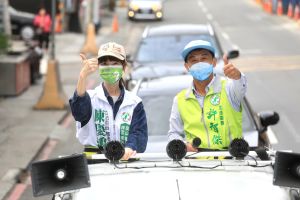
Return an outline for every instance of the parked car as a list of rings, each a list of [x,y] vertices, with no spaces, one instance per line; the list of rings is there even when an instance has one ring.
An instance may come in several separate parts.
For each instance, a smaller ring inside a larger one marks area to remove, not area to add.
[[[128,6],[128,10],[127,14],[129,19],[132,20],[162,20],[163,16],[163,4],[161,0],[130,0]]]
[[[167,142],[167,135],[169,128],[169,119],[174,98],[178,92],[190,86],[192,82],[192,76],[188,75],[179,75],[175,76],[161,77],[159,78],[140,81],[133,90],[138,96],[142,98],[147,117],[149,140],[146,151],[150,153],[157,152],[164,152]],[[242,102],[243,111],[242,126],[244,139],[248,142],[250,147],[257,148],[255,147],[271,147],[266,132],[268,126],[276,124],[279,119],[278,113],[272,111],[255,113],[252,109],[246,97]]]
[[[239,51],[230,46],[228,49],[222,48],[221,44],[212,26],[208,24],[176,24],[172,25],[149,26],[145,29],[141,39],[138,45],[137,51],[135,53],[130,59],[132,63],[132,74],[126,79],[133,80],[137,80],[143,78],[153,78],[157,77],[182,74],[186,73],[183,63],[184,62],[181,56],[181,52],[186,44],[192,40],[197,40],[199,39],[206,40],[212,43],[216,50],[216,57],[218,61],[217,66],[214,70],[218,70],[223,63],[222,57],[224,52],[226,52],[229,59],[235,58],[239,56]]]
[[[33,24],[34,18],[34,14],[23,12],[17,10],[12,7],[9,7],[10,21],[11,19],[12,34],[15,35],[19,36],[24,40],[30,40],[34,39],[35,35],[35,29]]]

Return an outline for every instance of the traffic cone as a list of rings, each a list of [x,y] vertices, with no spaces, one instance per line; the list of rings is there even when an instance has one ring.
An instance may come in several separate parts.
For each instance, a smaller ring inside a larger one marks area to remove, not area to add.
[[[98,49],[97,45],[96,44],[95,27],[93,23],[89,23],[87,27],[86,36],[86,38],[84,46],[81,51],[81,52],[86,54],[91,53],[89,54],[97,55]]]
[[[263,7],[264,11],[267,11],[268,7],[267,9],[268,3],[267,5],[267,0],[264,0],[263,3]]]
[[[120,0],[120,7],[126,7],[126,0]]]
[[[294,15],[294,20],[296,20],[296,21],[300,19],[300,12],[299,5],[296,5]]]
[[[267,0],[267,11],[266,9],[267,13],[272,14],[272,0]]]
[[[62,24],[62,14],[57,14],[55,18],[55,32],[57,33],[61,33],[62,31],[62,27],[63,29]]]
[[[60,79],[60,77],[58,63],[56,60],[49,60],[48,62],[48,66],[46,78],[43,91],[38,101],[34,107],[34,109],[39,110],[60,110],[65,109],[67,104],[66,105],[67,99],[65,93],[63,92],[62,85]]]
[[[112,30],[114,33],[118,32],[119,27],[118,22],[118,18],[116,14],[115,14],[113,19],[112,26]]]
[[[263,7],[264,11],[266,11],[268,13],[272,13],[272,5],[271,0],[264,0]]]
[[[262,5],[262,0],[255,0],[257,4],[258,3],[260,5]]]
[[[293,17],[293,7],[291,2],[290,2],[288,7],[288,11],[287,16],[291,18]]]
[[[277,14],[278,16],[282,16],[283,12],[282,0],[278,0],[277,10]]]

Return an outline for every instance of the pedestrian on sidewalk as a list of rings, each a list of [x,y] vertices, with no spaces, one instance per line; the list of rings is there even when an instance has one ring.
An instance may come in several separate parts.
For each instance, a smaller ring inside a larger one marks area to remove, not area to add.
[[[122,76],[127,64],[126,59],[126,55],[124,47],[114,42],[109,42],[100,47],[97,58],[87,59],[84,54],[80,54],[83,66],[80,72],[77,87],[73,96],[69,101],[73,115],[76,121],[77,132],[76,137],[85,147],[86,152],[96,148],[101,152],[108,142],[115,140],[120,141],[125,147],[125,153],[122,159],[127,160],[137,152],[141,153],[145,151],[148,139],[147,123],[146,116],[142,101],[139,97],[125,89]],[[89,75],[98,70],[103,81],[96,89],[86,91],[86,80]]]
[[[40,48],[43,49],[48,50],[50,33],[51,29],[52,21],[50,15],[46,12],[45,8],[41,8],[38,13],[35,17],[33,22],[35,27],[36,27],[36,32],[38,39]]]

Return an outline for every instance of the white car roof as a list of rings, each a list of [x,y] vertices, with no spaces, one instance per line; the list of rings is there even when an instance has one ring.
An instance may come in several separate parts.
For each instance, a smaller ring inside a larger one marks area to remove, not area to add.
[[[169,24],[165,25],[153,26],[148,26],[145,30],[143,34],[143,37],[159,36],[168,35],[173,35],[192,34],[203,34],[212,35],[214,34],[212,29],[211,25],[207,24]]]
[[[288,192],[283,188],[272,184],[273,178],[273,169],[269,164],[273,161],[258,161],[258,165],[266,167],[254,167],[248,166],[256,163],[252,160],[184,160],[180,163],[185,166],[211,167],[222,164],[223,165],[213,169],[189,168],[181,168],[178,163],[168,160],[146,161],[119,164],[116,166],[126,169],[118,169],[113,164],[107,163],[91,165],[89,167],[91,182],[91,187],[82,189],[76,193],[76,200],[87,199],[108,199],[112,200],[117,199],[128,199],[132,200],[139,199],[149,200],[158,199],[183,199],[204,199],[215,200],[223,199],[238,200],[242,199],[251,200],[263,200],[267,199],[278,200],[285,200],[289,199]],[[133,169],[129,167],[148,167],[150,168],[137,169]]]

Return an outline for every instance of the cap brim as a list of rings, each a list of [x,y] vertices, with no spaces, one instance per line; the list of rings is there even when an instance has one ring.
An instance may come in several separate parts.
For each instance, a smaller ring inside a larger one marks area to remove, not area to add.
[[[118,58],[120,60],[124,60],[126,59],[122,56],[114,53],[109,52],[105,52],[105,53],[98,55],[98,59],[105,56],[110,56]]]
[[[205,45],[196,45],[198,46],[194,46],[186,49],[182,52],[182,56],[185,61],[186,59],[186,58],[190,52],[194,51],[192,50],[200,49],[204,49],[210,51],[213,55],[214,56],[215,56],[215,52],[213,47]]]

